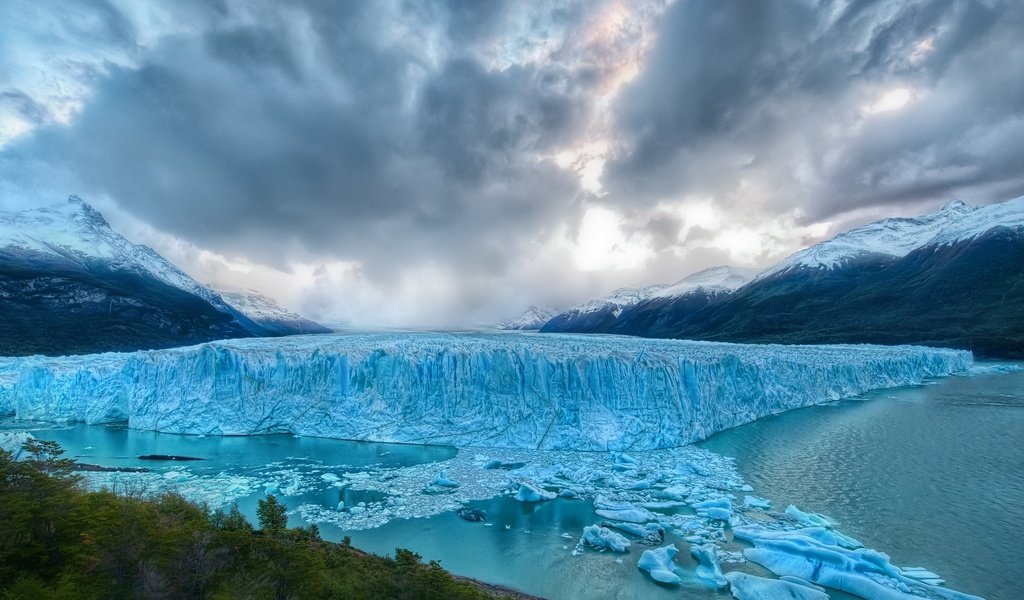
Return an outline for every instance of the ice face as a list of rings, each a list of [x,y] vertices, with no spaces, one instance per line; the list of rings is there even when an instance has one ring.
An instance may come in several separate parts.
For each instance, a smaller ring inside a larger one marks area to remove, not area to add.
[[[95,423],[127,421],[131,428],[174,433],[239,435],[278,432],[348,439],[519,448],[593,450],[640,450],[680,446],[770,414],[854,395],[873,389],[906,385],[968,369],[973,362],[969,352],[904,346],[888,347],[861,345],[811,346],[747,345],[599,336],[401,333],[230,340],[168,350],[67,357],[0,358],[0,411],[25,419]]]

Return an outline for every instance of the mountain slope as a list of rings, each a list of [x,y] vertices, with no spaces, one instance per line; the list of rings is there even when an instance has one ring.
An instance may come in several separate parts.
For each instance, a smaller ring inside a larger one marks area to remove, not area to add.
[[[318,333],[330,333],[332,330],[281,307],[272,299],[253,290],[242,292],[219,291],[220,296],[231,306],[243,314],[265,330],[271,335],[284,335]]]
[[[671,337],[726,341],[789,343],[910,343],[970,349],[980,356],[1024,357],[1024,197],[1009,202],[977,208],[954,202],[934,213],[915,219],[887,219],[861,227],[796,253],[733,294],[679,319],[664,311],[648,321],[634,320],[618,332],[651,337]]]
[[[0,311],[5,317],[0,323],[0,355],[55,354],[132,350],[173,346],[224,338],[263,335],[261,327],[228,305],[215,292],[197,282],[148,247],[132,244],[111,229],[100,213],[73,195],[67,204],[0,214]]]
[[[639,289],[623,288],[615,291],[607,296],[578,305],[552,318],[541,328],[541,332],[586,332],[627,333],[638,324],[657,320],[664,311],[690,314],[729,294],[752,279],[757,271],[726,266],[708,268],[684,278],[671,285],[658,284]]]
[[[558,314],[556,310],[548,307],[530,306],[520,318],[513,320],[503,321],[495,327],[500,330],[538,330],[549,320]]]

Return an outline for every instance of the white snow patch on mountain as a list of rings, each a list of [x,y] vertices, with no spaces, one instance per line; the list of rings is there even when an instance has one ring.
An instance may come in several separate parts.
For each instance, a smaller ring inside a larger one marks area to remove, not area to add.
[[[89,260],[99,260],[112,269],[150,275],[159,280],[204,299],[216,308],[225,312],[233,312],[216,292],[195,280],[147,246],[134,244],[112,230],[100,212],[76,196],[71,196],[66,203],[12,212],[0,212],[0,251],[27,250],[49,255],[87,267]]]
[[[498,324],[497,328],[501,330],[535,330],[539,329],[548,321],[560,312],[549,307],[530,306],[521,317],[515,320],[504,321]]]
[[[295,321],[306,320],[300,315],[290,311],[277,304],[273,299],[254,290],[247,290],[243,292],[235,292],[219,290],[220,296],[230,305],[257,323],[268,321]]]
[[[819,268],[832,269],[859,258],[877,256],[900,258],[919,248],[935,245],[947,245],[974,238],[995,227],[1002,226],[1017,228],[1024,228],[1024,196],[1007,202],[972,208],[961,201],[950,202],[934,213],[912,218],[889,218],[867,224],[795,253],[761,274],[759,278],[799,268]]]

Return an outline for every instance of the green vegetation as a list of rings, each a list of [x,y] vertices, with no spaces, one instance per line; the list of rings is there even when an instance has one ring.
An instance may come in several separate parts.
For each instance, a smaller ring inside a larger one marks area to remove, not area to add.
[[[394,559],[367,554],[348,545],[323,542],[316,527],[287,529],[286,507],[271,496],[259,502],[259,531],[233,506],[229,511],[210,511],[174,493],[145,498],[140,494],[85,491],[72,471],[73,461],[62,458],[62,449],[54,442],[32,441],[24,445],[29,458],[15,462],[10,453],[0,450],[0,600],[156,598],[165,599],[214,599],[393,598],[406,599],[493,598],[482,586],[453,577],[434,562],[423,564],[418,554],[398,548]]]

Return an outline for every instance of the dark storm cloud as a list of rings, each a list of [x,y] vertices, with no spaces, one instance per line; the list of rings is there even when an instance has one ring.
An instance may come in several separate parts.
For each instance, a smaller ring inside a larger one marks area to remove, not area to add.
[[[809,218],[821,219],[856,207],[964,195],[975,201],[994,201],[1024,187],[1024,145],[1011,143],[1019,136],[1024,115],[1022,33],[1024,6],[1017,2],[954,1],[811,3],[789,0],[742,3],[693,0],[676,4],[666,15],[659,38],[641,76],[620,96],[616,113],[622,148],[605,173],[606,188],[634,203],[691,193],[713,196],[724,206],[750,205],[768,211],[798,205]],[[903,110],[866,116],[863,109],[877,95],[891,88],[909,88],[916,98]],[[759,185],[755,198],[736,189],[741,178]]]
[[[291,243],[319,256],[339,255],[366,261],[365,273],[384,277],[393,269],[426,259],[499,273],[516,244],[526,241],[520,232],[541,230],[576,194],[576,178],[537,157],[560,137],[579,127],[587,103],[571,94],[553,71],[528,66],[489,71],[472,57],[447,57],[434,69],[412,50],[380,41],[388,35],[364,8],[292,4],[313,27],[296,34],[301,20],[260,19],[260,25],[215,29],[197,37],[177,36],[162,43],[139,68],[114,68],[70,126],[45,129],[6,152],[8,162],[40,155],[71,168],[90,193],[108,193],[126,209],[155,226],[210,249],[240,253],[268,262],[287,260],[278,248]]]

